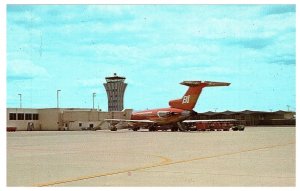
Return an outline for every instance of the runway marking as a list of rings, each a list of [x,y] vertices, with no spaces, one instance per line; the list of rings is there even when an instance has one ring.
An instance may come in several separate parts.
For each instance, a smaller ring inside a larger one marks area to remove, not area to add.
[[[220,173],[209,173],[193,172],[188,172],[190,174],[198,174],[205,175],[209,174],[207,175],[225,176],[237,176],[241,177],[239,176],[250,177],[265,177],[281,179],[292,179],[296,178],[294,176],[292,177],[283,177],[275,176],[271,176],[263,175],[265,176],[260,175],[240,174],[236,174]],[[151,170],[147,171],[144,172],[164,173],[172,173],[183,174],[188,173],[185,171],[164,171],[160,170],[162,171],[156,170]]]
[[[226,153],[215,155],[204,157],[198,157],[196,158],[183,160],[171,162],[171,163],[165,165],[175,164],[182,163],[183,163],[199,160],[214,158],[225,156],[237,154],[242,153],[255,151],[264,149],[268,149],[277,147],[286,146],[291,144],[295,144],[295,142],[291,142],[289,143],[277,145],[266,146],[264,147],[250,149],[242,150],[239,151]]]
[[[50,186],[67,183],[73,182],[90,179],[101,177],[109,176],[118,174],[127,173],[134,171],[136,171],[148,169],[157,167],[170,165],[184,163],[200,160],[214,158],[242,153],[249,152],[266,149],[270,149],[278,147],[287,146],[293,144],[295,144],[295,141],[283,144],[273,145],[263,147],[248,149],[232,152],[227,153],[223,153],[215,155],[203,157],[198,157],[190,159],[175,161],[173,161],[167,157],[155,155],[150,155],[163,159],[157,164],[152,164],[140,167],[136,167],[136,168],[122,170],[113,172],[97,174],[88,176],[84,176],[57,181],[45,183],[43,183],[32,185],[35,186],[42,187],[46,186]]]
[[[151,164],[146,166],[133,168],[131,169],[120,170],[120,171],[106,173],[96,174],[88,176],[83,176],[75,178],[67,179],[64,180],[51,182],[38,184],[32,186],[42,187],[46,186],[50,186],[72,182],[88,179],[96,178],[101,177],[114,175],[119,174],[126,173],[134,171],[143,170],[143,169],[152,168],[161,165],[168,164],[172,162],[172,160],[166,157],[155,155],[149,155],[152,156],[157,157],[161,159],[163,159],[157,164]]]

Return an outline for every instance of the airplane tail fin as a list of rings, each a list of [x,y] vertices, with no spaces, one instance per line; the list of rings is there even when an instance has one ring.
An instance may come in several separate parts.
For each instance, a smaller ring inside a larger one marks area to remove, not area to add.
[[[206,87],[225,86],[229,86],[230,84],[231,83],[221,82],[203,81],[205,82],[199,81],[184,81],[179,84],[185,85],[190,87],[188,89],[187,91],[181,99],[178,99],[169,101],[169,106],[173,108],[175,108],[187,110],[193,110],[201,93],[203,88]]]

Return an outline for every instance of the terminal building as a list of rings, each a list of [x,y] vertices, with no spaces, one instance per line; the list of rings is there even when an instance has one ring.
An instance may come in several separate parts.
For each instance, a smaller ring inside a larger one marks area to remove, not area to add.
[[[123,111],[105,112],[94,109],[70,108],[47,108],[41,109],[19,108],[7,108],[7,128],[15,128],[19,131],[49,131],[68,130],[72,131],[79,130],[95,130],[108,129],[110,125],[103,120],[105,119],[130,119],[132,111],[131,109],[126,109]]]
[[[193,119],[209,120],[210,119],[236,119],[244,122],[244,125],[250,126],[267,125],[295,125],[296,121],[295,117],[296,113],[292,111],[283,111],[281,110],[272,112],[260,111],[252,111],[248,110],[240,111],[227,111],[229,110],[222,112],[213,112],[211,111],[200,113],[193,117]]]

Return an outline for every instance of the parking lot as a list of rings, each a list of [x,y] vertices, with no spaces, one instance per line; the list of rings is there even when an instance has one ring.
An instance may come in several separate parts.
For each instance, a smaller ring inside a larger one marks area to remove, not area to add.
[[[106,131],[35,131],[29,132],[25,131],[11,132],[7,133],[7,186],[295,186],[296,179],[295,140],[295,127],[246,127],[244,131],[166,132],[158,132],[121,130],[116,132]]]

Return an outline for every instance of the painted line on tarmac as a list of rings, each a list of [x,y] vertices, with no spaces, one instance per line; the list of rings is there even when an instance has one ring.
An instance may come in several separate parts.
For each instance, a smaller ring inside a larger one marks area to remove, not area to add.
[[[295,179],[295,176],[291,177],[292,176],[287,177],[279,176],[274,176],[260,175],[242,174],[238,174],[220,173],[210,173],[192,172],[188,172],[190,174],[202,175],[206,175],[223,176],[233,176],[242,177],[240,176],[247,177],[256,177],[262,178],[266,177],[269,178],[286,179]],[[145,172],[162,173],[179,174],[186,174],[187,172],[185,171],[172,171],[154,170],[148,170],[150,171],[145,171]]]
[[[153,164],[140,167],[112,172],[106,173],[97,174],[88,176],[85,176],[57,181],[45,183],[38,184],[32,185],[35,186],[41,187],[48,186],[52,186],[67,183],[84,180],[108,176],[125,173],[153,168],[162,166],[166,166],[176,164],[191,162],[195,161],[208,159],[238,154],[243,153],[256,151],[266,149],[270,149],[278,147],[287,146],[296,143],[294,142],[295,141],[283,144],[273,145],[256,148],[248,149],[232,152],[227,153],[223,153],[215,155],[203,157],[198,157],[190,159],[175,161],[173,161],[167,157],[155,155],[150,155],[163,159],[157,164]]]
[[[295,142],[288,142],[290,143],[274,145],[268,146],[257,148],[248,149],[232,152],[220,154],[204,157],[199,157],[185,160],[175,161],[168,164],[162,165],[164,166],[174,164],[190,162],[200,160],[214,158],[237,154],[249,152],[260,150],[266,149],[270,149],[278,147],[287,146],[293,144],[295,144]]]
[[[95,178],[108,176],[125,173],[151,168],[162,165],[171,163],[172,161],[172,160],[166,157],[155,155],[149,155],[152,156],[157,157],[161,159],[162,160],[158,163],[152,164],[146,166],[133,168],[131,169],[127,169],[113,172],[97,174],[92,175],[88,176],[83,176],[75,178],[67,179],[64,180],[51,182],[38,184],[33,185],[33,186],[42,187],[48,186],[52,186],[60,184],[68,183],[78,181]]]

